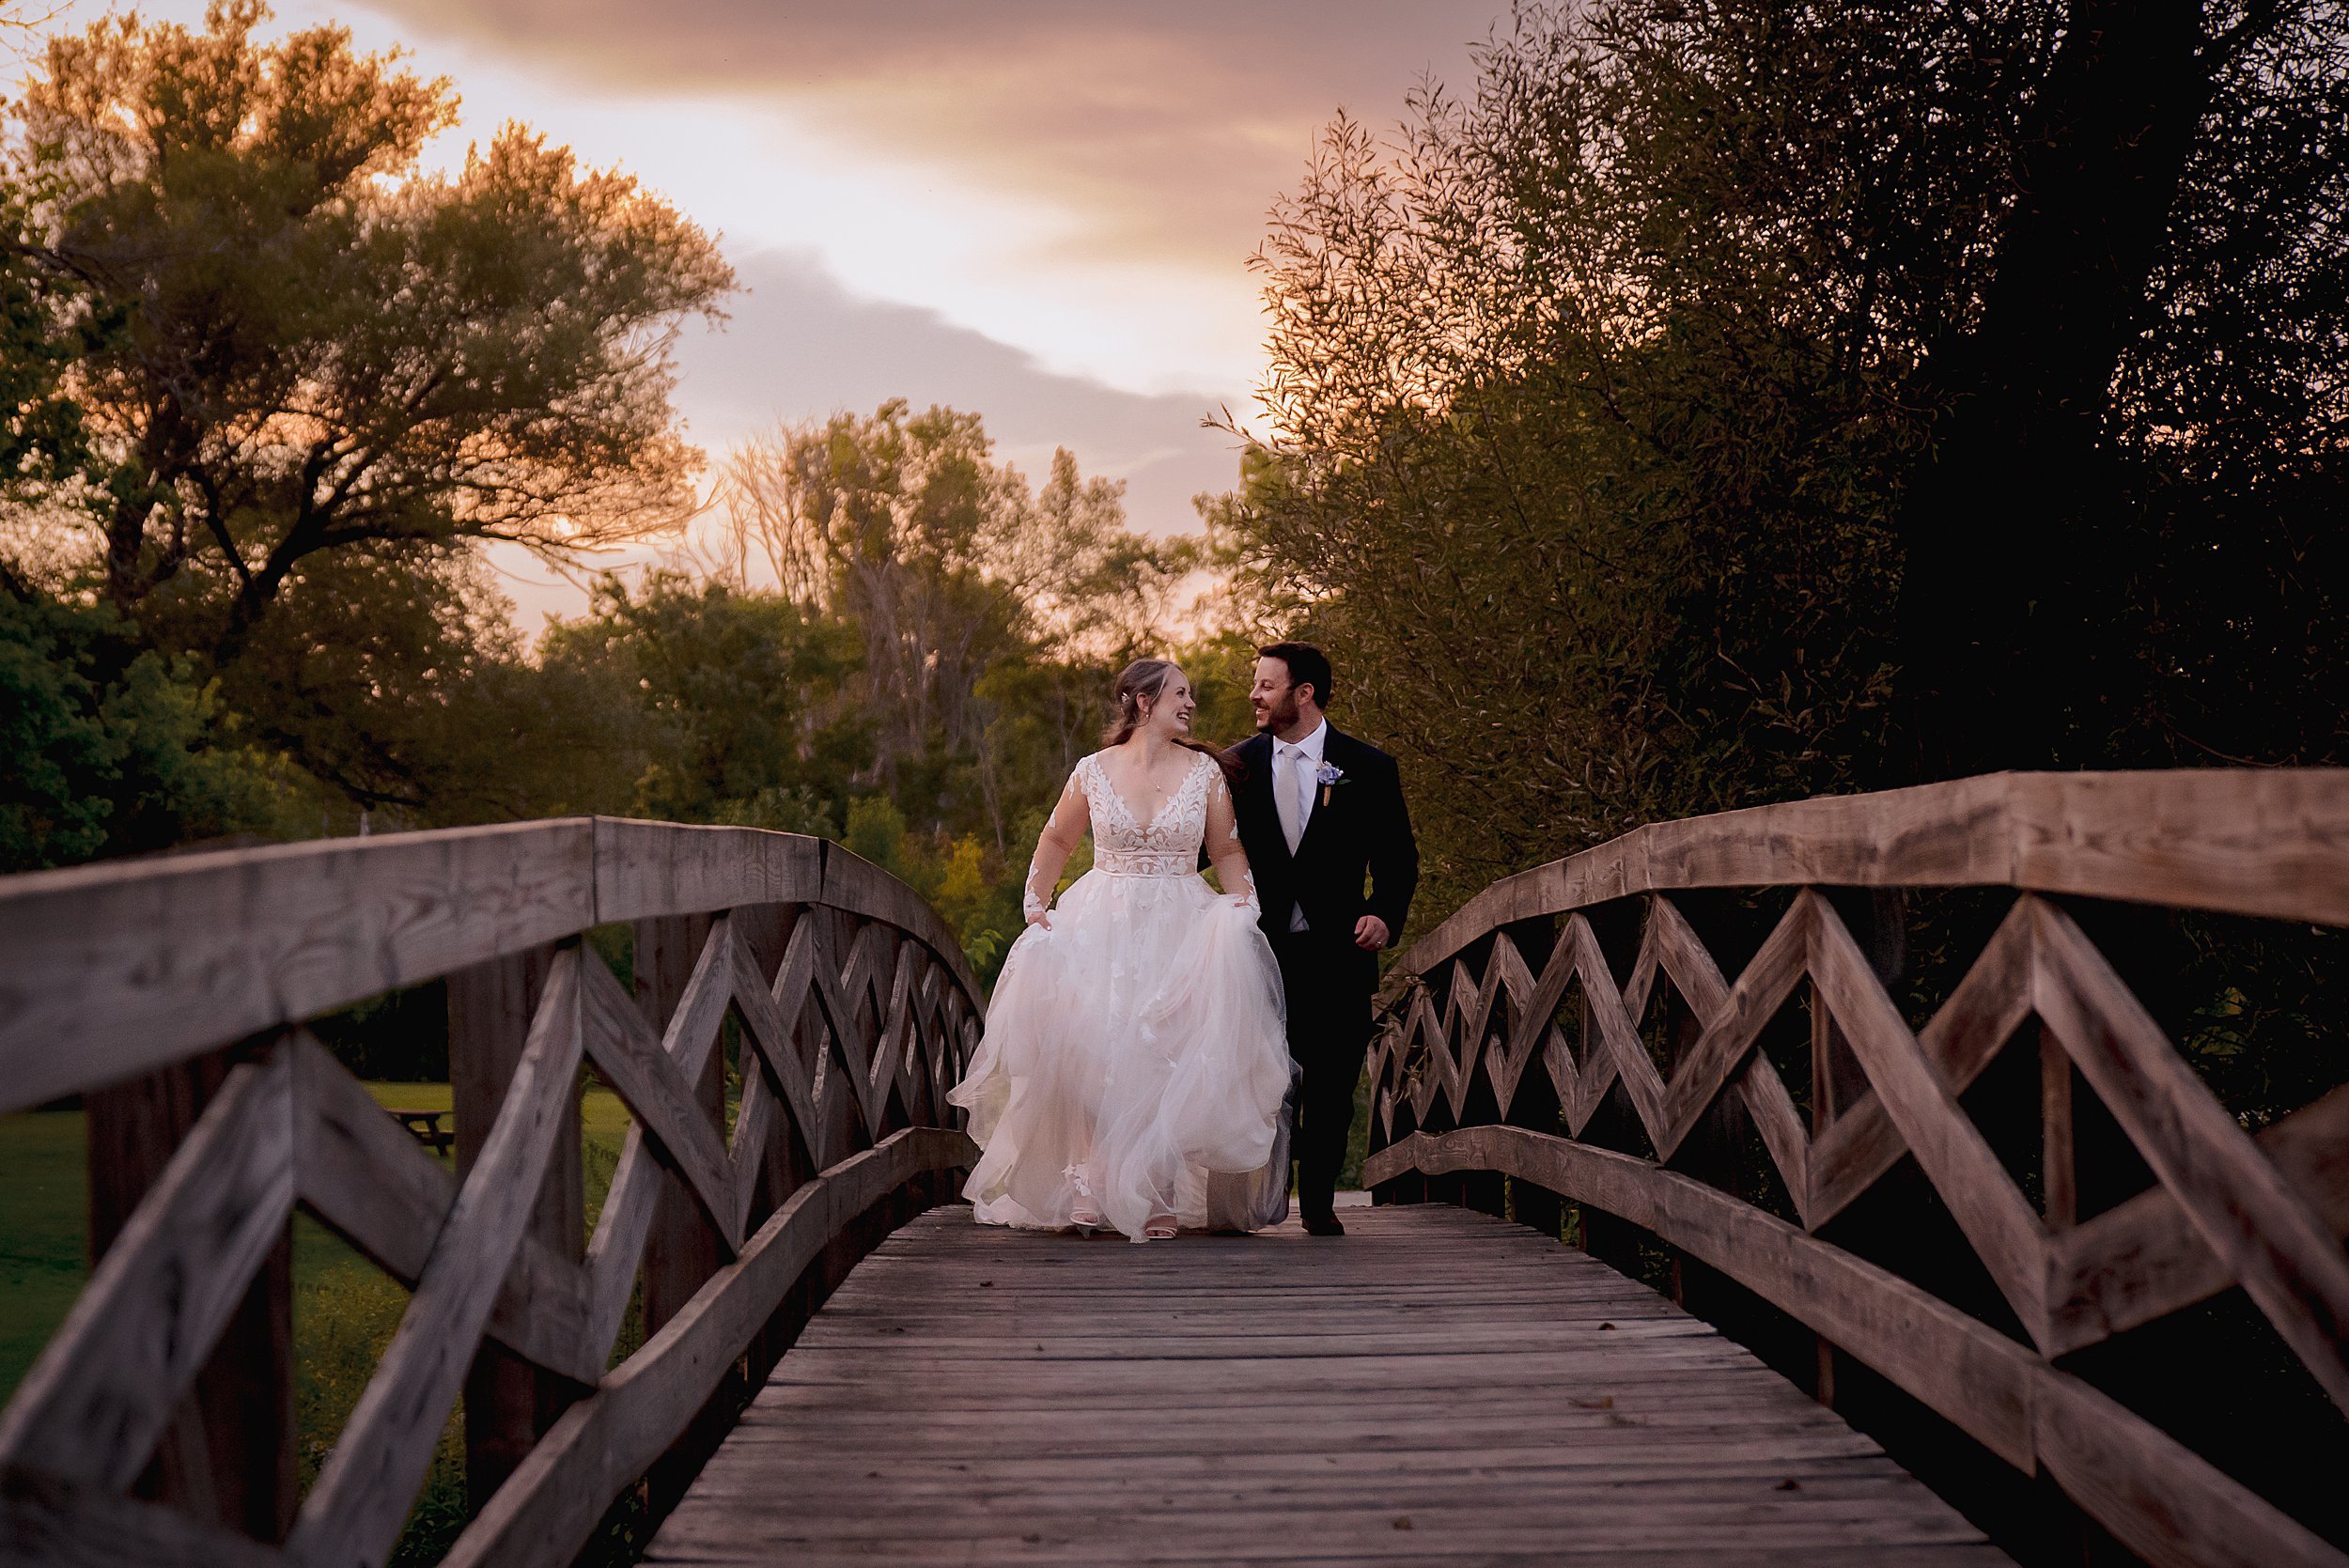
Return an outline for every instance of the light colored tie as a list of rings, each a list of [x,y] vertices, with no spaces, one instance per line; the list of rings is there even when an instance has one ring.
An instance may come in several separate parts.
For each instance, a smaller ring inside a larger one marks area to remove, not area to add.
[[[1276,809],[1287,846],[1293,856],[1300,842],[1303,830],[1303,812],[1299,784],[1303,760],[1302,748],[1282,742],[1277,753],[1274,784]]]

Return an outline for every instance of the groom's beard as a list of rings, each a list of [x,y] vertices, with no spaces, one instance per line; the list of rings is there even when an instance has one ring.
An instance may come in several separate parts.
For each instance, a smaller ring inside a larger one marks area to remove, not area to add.
[[[1267,708],[1259,722],[1259,733],[1276,735],[1279,730],[1296,723],[1300,716],[1293,699],[1286,704]]]

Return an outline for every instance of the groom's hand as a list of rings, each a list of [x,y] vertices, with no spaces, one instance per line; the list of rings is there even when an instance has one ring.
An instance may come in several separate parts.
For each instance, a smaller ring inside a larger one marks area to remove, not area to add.
[[[1385,923],[1377,916],[1365,915],[1359,919],[1354,931],[1354,939],[1357,946],[1371,952],[1380,951],[1388,945],[1391,934]]]

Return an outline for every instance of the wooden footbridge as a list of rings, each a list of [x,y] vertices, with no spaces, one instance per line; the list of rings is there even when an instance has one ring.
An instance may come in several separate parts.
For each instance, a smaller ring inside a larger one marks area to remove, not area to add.
[[[1275,1231],[1146,1247],[979,1230],[951,1200],[973,1152],[943,1097],[983,1028],[983,999],[948,930],[912,892],[832,845],[787,835],[592,818],[192,856],[0,880],[0,1110],[81,1097],[88,1116],[95,1273],[0,1420],[0,1562],[381,1565],[460,1405],[471,1516],[445,1560],[497,1567],[599,1562],[1367,1560],[1849,1563],[2055,1561],[2349,1565],[2339,1476],[2349,1471],[2349,1060],[2297,1110],[2246,1125],[2154,1020],[2139,960],[2161,921],[2349,926],[2349,775],[2216,772],[1995,777],[1664,824],[1493,885],[1403,955],[1372,1056],[1374,1195],[1341,1241]],[[289,1222],[299,1205],[412,1290],[398,1330],[306,1487],[295,1463]],[[438,979],[448,995],[456,1171],[422,1149],[309,1032],[337,1009]],[[632,1129],[592,1227],[584,1205],[579,1095],[588,1071],[627,1103]],[[2238,1398],[2179,1398],[2206,1351]]]

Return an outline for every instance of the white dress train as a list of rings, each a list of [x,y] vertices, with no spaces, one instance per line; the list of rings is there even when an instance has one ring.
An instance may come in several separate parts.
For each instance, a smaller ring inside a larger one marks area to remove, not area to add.
[[[1150,1219],[1171,1214],[1185,1227],[1248,1231],[1286,1214],[1288,1123],[1283,1108],[1292,1081],[1279,968],[1256,923],[1256,906],[1222,771],[1200,753],[1175,794],[1144,824],[1117,793],[1096,753],[1074,769],[1030,869],[1030,908],[1045,905],[1068,853],[1088,826],[1095,841],[1095,866],[1064,893],[1048,924],[1031,924],[1014,944],[993,992],[981,1048],[949,1099],[970,1110],[970,1132],[984,1149],[964,1189],[980,1222],[1058,1230],[1085,1207],[1137,1241]],[[1218,895],[1197,872],[1203,842],[1227,892]]]

